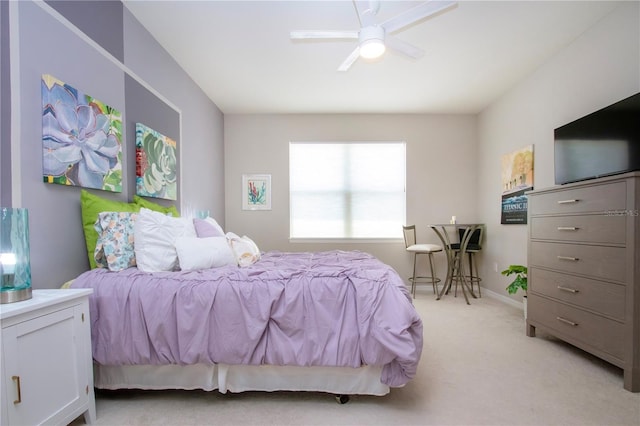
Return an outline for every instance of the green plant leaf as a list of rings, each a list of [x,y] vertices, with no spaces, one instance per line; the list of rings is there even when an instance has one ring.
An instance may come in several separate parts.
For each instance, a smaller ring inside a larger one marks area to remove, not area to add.
[[[527,275],[528,270],[526,266],[520,265],[509,265],[509,267],[501,272],[502,275],[509,276],[514,274],[516,275],[513,281],[506,288],[509,294],[515,294],[520,289],[524,291],[526,296],[528,286]]]
[[[527,274],[527,267],[522,265],[509,265],[509,267],[501,272],[502,275],[508,276],[514,274]]]

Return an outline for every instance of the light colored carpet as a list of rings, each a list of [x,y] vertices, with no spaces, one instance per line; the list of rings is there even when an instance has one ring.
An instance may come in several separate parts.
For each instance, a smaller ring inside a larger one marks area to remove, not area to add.
[[[640,394],[625,391],[622,386],[622,370],[569,345],[541,333],[535,338],[526,337],[522,311],[485,296],[466,305],[463,298],[449,295],[438,301],[426,289],[416,297],[415,304],[424,322],[424,349],[417,377],[403,388],[394,389],[384,397],[354,396],[348,404],[338,405],[332,396],[320,393],[303,393],[281,392],[272,393],[250,392],[238,394],[196,391],[151,391],[97,392],[97,425],[484,425],[640,425]],[[81,417],[72,424],[83,424]]]

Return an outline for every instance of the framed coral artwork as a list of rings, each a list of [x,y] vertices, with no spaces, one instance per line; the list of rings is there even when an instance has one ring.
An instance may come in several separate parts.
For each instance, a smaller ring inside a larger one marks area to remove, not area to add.
[[[84,187],[122,193],[122,116],[119,111],[46,73],[41,79],[42,109],[43,182],[49,183]]]
[[[242,176],[242,210],[271,210],[271,175],[265,174],[246,174]]]
[[[136,123],[136,194],[140,196],[152,197],[173,200],[177,200],[177,167],[176,152],[177,146],[176,141],[140,123]]]

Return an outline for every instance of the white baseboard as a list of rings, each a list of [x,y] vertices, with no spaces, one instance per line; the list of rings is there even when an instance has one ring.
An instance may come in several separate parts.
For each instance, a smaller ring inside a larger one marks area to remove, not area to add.
[[[504,295],[500,294],[488,289],[484,288],[482,290],[483,295],[487,295],[487,296],[500,301],[507,304],[519,309],[524,310],[524,304]]]
[[[482,294],[506,304],[507,304],[518,309],[524,310],[524,306],[523,302],[519,302],[509,297],[491,290],[487,289],[483,287],[482,290]],[[428,288],[423,288],[419,291],[425,291],[432,294],[434,293],[432,288],[430,285]],[[407,285],[407,286],[410,291],[410,285]]]

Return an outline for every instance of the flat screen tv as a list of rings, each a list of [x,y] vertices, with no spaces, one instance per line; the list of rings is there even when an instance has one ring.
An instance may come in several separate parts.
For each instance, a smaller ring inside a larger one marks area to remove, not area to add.
[[[560,127],[554,130],[554,141],[555,184],[563,184],[591,179],[605,176],[640,170],[640,93],[636,94]]]

